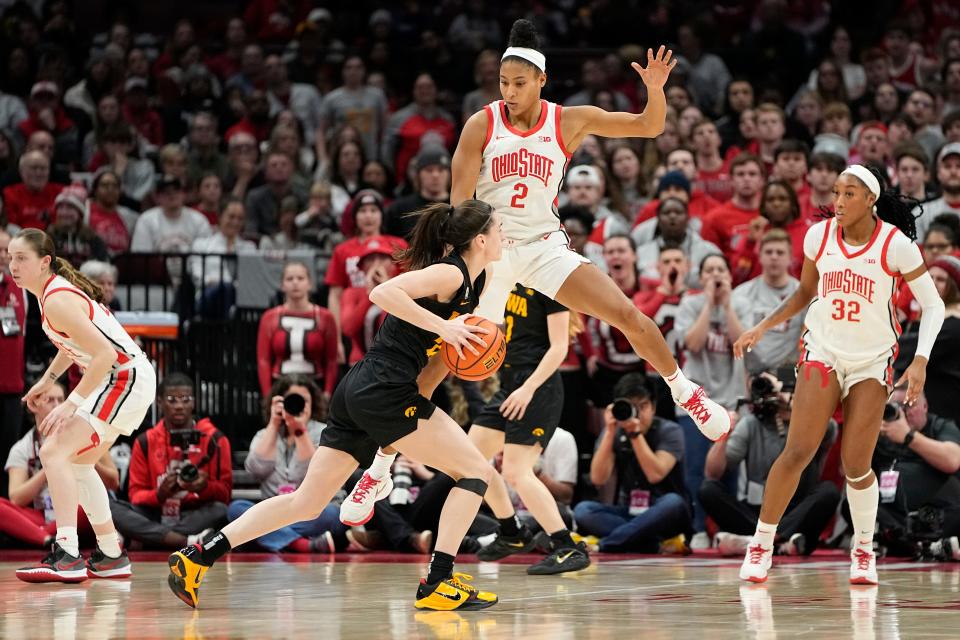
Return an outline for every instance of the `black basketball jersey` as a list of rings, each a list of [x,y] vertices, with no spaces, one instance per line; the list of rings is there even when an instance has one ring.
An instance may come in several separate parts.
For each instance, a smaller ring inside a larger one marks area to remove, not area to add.
[[[525,287],[518,283],[508,296],[504,316],[505,337],[507,342],[507,351],[503,366],[515,368],[536,367],[550,346],[547,324],[547,315],[567,311],[564,306],[537,291]]]
[[[409,369],[414,379],[426,365],[429,358],[439,352],[443,340],[438,335],[388,314],[385,319],[372,345],[366,354],[366,358],[379,358],[398,363]],[[418,305],[434,314],[447,319],[453,319],[461,315],[473,312],[479,303],[479,298],[485,284],[485,271],[480,273],[476,280],[471,283],[466,265],[461,256],[452,254],[436,262],[440,264],[451,264],[458,267],[463,275],[463,283],[457,292],[449,302],[440,302],[427,297],[414,300]]]

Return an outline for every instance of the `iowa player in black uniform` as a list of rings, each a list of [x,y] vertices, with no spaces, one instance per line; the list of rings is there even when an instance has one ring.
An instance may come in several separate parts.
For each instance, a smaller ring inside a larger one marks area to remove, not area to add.
[[[585,546],[574,542],[561,517],[553,496],[534,472],[535,465],[557,428],[563,407],[563,386],[558,369],[566,357],[570,340],[570,312],[563,306],[540,293],[517,284],[508,297],[504,317],[505,334],[508,346],[501,374],[501,387],[474,421],[468,436],[488,460],[503,451],[502,475],[496,474],[485,497],[500,523],[500,532],[492,543],[478,552],[480,560],[498,560],[512,554],[528,551],[534,547],[533,533],[518,520],[504,481],[511,484],[530,512],[551,538],[551,552],[545,559],[527,568],[528,575],[547,575],[579,570],[589,566],[590,560]]]
[[[482,609],[497,603],[497,596],[469,585],[470,576],[452,572],[455,553],[475,516],[494,473],[488,463],[459,426],[418,392],[417,379],[427,366],[444,367],[440,359],[427,356],[441,340],[476,353],[475,345],[484,348],[483,328],[465,325],[463,321],[475,308],[489,275],[487,267],[501,256],[500,218],[487,203],[469,199],[455,208],[444,204],[431,205],[420,213],[410,246],[402,258],[408,271],[372,289],[370,299],[389,314],[368,354],[350,370],[333,394],[328,422],[302,484],[295,492],[266,499],[208,539],[204,545],[189,546],[171,555],[169,584],[174,593],[190,606],[197,607],[199,586],[208,568],[231,548],[295,522],[316,518],[359,464],[370,465],[378,446],[395,448],[410,458],[439,469],[458,481],[443,507],[434,553],[427,578],[420,583],[415,600],[416,608],[443,610]]]

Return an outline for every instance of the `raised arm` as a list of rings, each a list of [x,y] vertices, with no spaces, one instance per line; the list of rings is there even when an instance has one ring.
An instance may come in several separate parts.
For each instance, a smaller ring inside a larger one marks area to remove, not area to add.
[[[663,87],[671,71],[676,64],[676,60],[672,60],[672,52],[661,46],[655,55],[652,49],[648,49],[647,68],[634,61],[631,66],[640,76],[646,86],[647,102],[644,111],[639,114],[623,112],[608,112],[593,106],[568,107],[563,109],[562,122],[562,132],[567,148],[571,150],[576,149],[585,136],[592,135],[607,137],[637,137],[654,138],[663,131],[667,107]]]

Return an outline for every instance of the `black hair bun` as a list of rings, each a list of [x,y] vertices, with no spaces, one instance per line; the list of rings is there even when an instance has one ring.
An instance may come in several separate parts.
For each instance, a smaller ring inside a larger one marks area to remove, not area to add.
[[[526,19],[518,19],[513,24],[509,35],[508,46],[528,48],[540,51],[540,40],[536,29],[533,23]]]

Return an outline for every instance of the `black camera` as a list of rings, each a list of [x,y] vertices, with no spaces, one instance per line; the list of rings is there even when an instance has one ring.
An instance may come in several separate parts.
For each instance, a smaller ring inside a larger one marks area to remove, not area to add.
[[[885,404],[882,420],[885,422],[890,422],[897,419],[900,414],[903,406],[897,402],[889,402]]]
[[[198,467],[189,461],[185,461],[178,469],[178,479],[185,484],[193,483],[199,477],[199,471]]]
[[[753,377],[750,382],[750,398],[738,400],[738,408],[747,403],[755,417],[762,423],[770,423],[778,421],[778,413],[784,401],[780,394],[784,392],[790,393],[795,389],[796,383],[795,369],[789,366],[784,366],[767,375],[759,374]]]
[[[192,446],[198,445],[202,436],[201,432],[195,429],[178,429],[169,431],[170,442],[172,446],[180,448],[182,451],[186,451]]]
[[[292,416],[299,416],[304,410],[306,406],[306,402],[302,395],[295,393],[290,393],[283,398],[283,407],[284,411]]]
[[[639,414],[635,405],[628,398],[615,398],[612,404],[611,411],[614,418],[618,421],[626,421],[632,419],[637,418]]]

